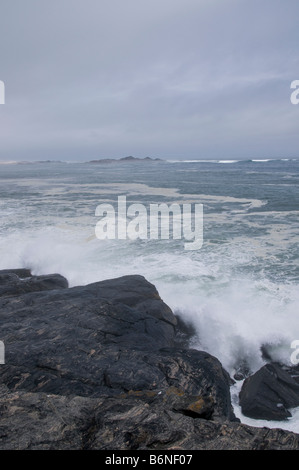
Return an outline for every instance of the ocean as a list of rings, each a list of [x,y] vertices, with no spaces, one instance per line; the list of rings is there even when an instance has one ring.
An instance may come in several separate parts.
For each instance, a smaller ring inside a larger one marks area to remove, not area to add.
[[[218,358],[231,376],[242,367],[254,373],[265,363],[265,351],[273,359],[290,365],[292,350],[291,343],[299,338],[299,263],[299,160],[293,159],[244,160],[137,161],[100,164],[51,162],[0,165],[0,269],[29,267],[34,275],[60,273],[68,279],[70,287],[129,274],[140,274],[155,285],[164,301],[187,322],[193,325],[196,333],[191,346],[206,351]],[[203,242],[200,249],[187,251],[184,247],[184,239],[167,239],[99,239],[94,232],[97,222],[96,209],[99,204],[109,204],[116,208],[118,196],[126,196],[128,205],[136,203],[148,208],[153,204],[203,204]],[[299,409],[293,410],[293,416],[286,422],[266,422],[245,418],[238,407],[237,394],[242,382],[238,382],[232,388],[235,412],[241,421],[252,425],[284,428],[299,432]]]

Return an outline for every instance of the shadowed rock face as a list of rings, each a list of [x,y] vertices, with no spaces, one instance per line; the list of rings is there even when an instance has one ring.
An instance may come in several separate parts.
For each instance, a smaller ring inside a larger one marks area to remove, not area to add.
[[[161,299],[155,287],[141,276],[127,276],[68,289],[66,280],[60,275],[33,276],[26,270],[0,271],[0,339],[5,343],[5,364],[0,366],[0,449],[165,449],[175,446],[182,449],[213,448],[299,448],[297,436],[290,433],[255,430],[241,425],[234,417],[230,400],[230,378],[217,359],[205,352],[188,348],[184,326]]]

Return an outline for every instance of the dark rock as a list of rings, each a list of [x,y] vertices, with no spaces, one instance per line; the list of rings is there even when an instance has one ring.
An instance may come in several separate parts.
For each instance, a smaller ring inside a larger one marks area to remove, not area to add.
[[[171,387],[167,389],[165,394],[167,398],[165,401],[168,407],[175,411],[191,417],[196,418],[211,419],[214,412],[215,407],[215,403],[214,399],[210,396],[198,395],[187,395],[181,390],[175,387]]]
[[[5,364],[0,366],[0,449],[252,449],[268,448],[299,449],[298,436],[281,430],[254,429],[240,424],[233,413],[230,397],[231,379],[218,360],[210,354],[187,347],[189,327],[184,325],[161,299],[155,287],[142,276],[126,276],[79,287],[67,288],[65,279],[58,275],[46,276],[32,276],[29,272],[5,271],[0,273],[2,293],[0,300],[1,341],[5,343]]]
[[[38,392],[33,393],[21,390],[13,392],[3,385],[0,389],[0,446],[1,450],[154,450],[161,450],[299,450],[299,435],[278,429],[254,428],[236,422],[216,421],[186,414],[189,401],[192,408],[192,399],[184,398],[183,392],[178,392],[181,396],[175,401],[176,391],[168,390],[160,394],[152,391],[130,392],[115,396],[102,396],[97,398],[55,395]],[[183,405],[179,406],[179,398],[181,398]],[[199,402],[201,397],[196,397]]]
[[[274,420],[284,420],[292,415],[287,409],[299,406],[299,385],[290,374],[279,365],[275,363],[271,363],[264,366],[258,371],[244,381],[239,397],[240,399],[240,404],[243,414],[249,417],[257,419]]]
[[[59,289],[64,289],[68,287],[68,282],[64,277],[58,274],[45,275],[41,276],[32,276],[29,270],[19,270],[4,270],[0,271],[0,297],[5,296],[15,296],[21,294],[37,291],[41,291]]]
[[[107,158],[96,160],[89,161],[86,163],[91,164],[109,164],[113,163],[113,164],[117,163],[121,163],[142,162],[140,163],[146,162],[144,163],[153,162],[159,162],[164,160],[162,160],[158,158],[154,158],[148,157],[142,158],[130,156],[126,156],[128,157],[123,157],[118,159],[112,158]]]
[[[131,390],[162,390],[172,384],[191,394],[198,394],[198,390],[208,393],[216,399],[215,415],[233,417],[230,399],[230,379],[217,359],[204,352],[180,349],[176,346],[176,318],[170,309],[160,298],[156,288],[141,276],[126,276],[121,278],[94,283],[87,286],[58,290],[32,292],[20,295],[0,298],[1,338],[5,345],[6,364],[1,367],[0,380],[12,390],[37,391],[62,395],[74,395],[100,397],[104,393],[113,394]]]
[[[32,276],[31,271],[28,269],[7,269],[3,270],[0,270],[0,275],[11,274],[15,274],[20,278],[25,279],[23,278],[28,278]]]
[[[293,366],[281,365],[282,369],[286,371],[292,378],[295,382],[299,384],[299,365],[291,365]]]

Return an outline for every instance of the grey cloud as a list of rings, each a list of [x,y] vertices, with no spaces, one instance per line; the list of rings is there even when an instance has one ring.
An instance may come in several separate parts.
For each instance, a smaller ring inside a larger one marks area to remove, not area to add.
[[[166,158],[211,158],[235,156],[246,159],[250,156],[263,157],[296,156],[299,142],[298,131],[299,107],[290,104],[290,81],[299,78],[297,53],[298,35],[297,21],[299,6],[297,0],[288,0],[288,8],[280,0],[126,0],[53,0],[49,2],[45,0],[2,0],[0,24],[0,78],[6,85],[6,104],[0,107],[0,156],[2,160],[42,159],[47,158],[71,160],[131,154],[141,156],[153,155]]]

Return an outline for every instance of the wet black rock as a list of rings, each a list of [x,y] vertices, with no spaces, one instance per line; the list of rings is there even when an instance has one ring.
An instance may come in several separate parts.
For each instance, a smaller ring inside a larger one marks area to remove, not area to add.
[[[160,297],[155,287],[142,276],[126,276],[82,286],[69,288],[66,279],[59,275],[33,276],[26,270],[0,271],[0,339],[5,345],[5,364],[0,364],[0,449],[166,449],[174,447],[184,449],[212,449],[299,448],[298,436],[281,430],[271,431],[244,427],[234,416],[230,398],[231,379],[218,360],[208,353],[189,348],[188,344],[190,328],[177,318]]]
[[[176,332],[177,320],[171,310],[160,298],[156,288],[141,276],[130,276],[94,283],[87,286],[30,292],[19,294],[19,285],[23,282],[33,290],[51,276],[41,276],[41,283],[37,277],[33,282],[16,280],[17,295],[13,296],[10,277],[10,290],[0,298],[1,321],[1,337],[6,349],[6,364],[1,367],[1,381],[12,390],[38,391],[57,394],[99,397],[103,394],[113,394],[131,390],[162,390],[174,384],[192,395],[199,389],[214,396],[216,400],[215,413],[225,417],[233,414],[230,403],[229,378],[217,359],[204,352],[179,348],[176,342]]]

